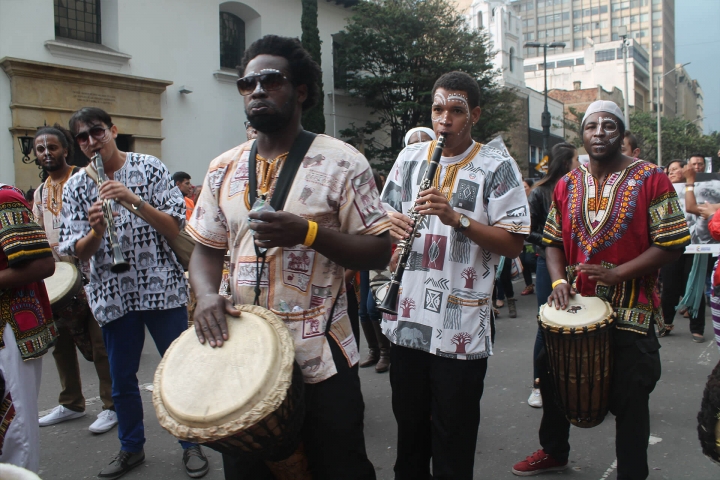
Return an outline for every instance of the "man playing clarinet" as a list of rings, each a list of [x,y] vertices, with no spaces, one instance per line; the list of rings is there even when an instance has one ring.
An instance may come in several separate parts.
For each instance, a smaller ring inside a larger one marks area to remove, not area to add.
[[[650,434],[649,397],[660,377],[659,343],[655,331],[655,325],[662,333],[664,326],[656,285],[659,267],[676,260],[690,241],[687,225],[673,186],[661,168],[653,164],[623,155],[621,151],[625,128],[622,110],[611,101],[597,101],[589,106],[582,123],[583,143],[591,161],[570,172],[557,183],[542,240],[547,246],[546,257],[553,288],[548,304],[564,310],[572,295],[596,296],[610,302],[616,314],[616,328],[614,334],[614,366],[609,409],[616,417],[616,446],[618,479],[644,480],[648,476],[647,449]],[[570,422],[557,404],[547,366],[547,358],[543,350],[538,357],[541,374],[540,384],[543,401],[543,414],[539,435],[542,448],[513,467],[513,474],[524,476],[565,469],[568,463]]]
[[[432,121],[435,134],[446,138],[440,162],[429,189],[420,191],[419,186],[438,142],[411,144],[401,152],[390,173],[382,198],[393,225],[391,232],[393,239],[413,242],[405,268],[397,304],[398,315],[383,314],[382,330],[392,343],[390,380],[392,388],[392,407],[398,426],[397,460],[394,468],[396,480],[429,479],[431,459],[433,479],[468,480],[473,479],[473,468],[487,358],[492,354],[492,309],[490,302],[496,270],[501,256],[514,258],[519,255],[530,226],[529,209],[518,167],[499,138],[484,145],[472,140],[471,129],[480,117],[480,90],[476,80],[463,72],[452,72],[439,77],[433,88]],[[409,238],[414,222],[406,213],[414,210],[419,214],[418,238]],[[396,250],[392,267],[399,257]]]

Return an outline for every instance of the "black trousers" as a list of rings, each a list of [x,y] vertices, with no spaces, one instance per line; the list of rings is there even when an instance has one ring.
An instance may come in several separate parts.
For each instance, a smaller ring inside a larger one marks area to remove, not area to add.
[[[663,285],[661,301],[663,316],[665,323],[672,325],[676,314],[676,308],[685,292],[690,272],[692,268],[693,260],[694,255],[682,255],[679,259],[672,263],[664,265],[661,269],[661,274]],[[691,333],[704,334],[705,322],[705,296],[703,293],[697,316],[690,318],[690,329]]]
[[[648,477],[647,453],[650,431],[649,396],[660,377],[661,371],[659,352],[660,345],[651,325],[649,335],[643,336],[632,332],[615,330],[614,335],[614,349],[615,359],[610,404],[610,411],[616,416],[616,447],[618,480],[642,480]],[[560,461],[568,459],[570,450],[569,437],[570,424],[563,411],[558,405],[556,396],[551,384],[546,353],[544,346],[538,358],[541,375],[540,387],[543,400],[543,414],[539,435],[540,443],[546,453]]]
[[[364,403],[361,391],[357,365],[351,368],[334,340],[330,339],[330,345],[338,372],[327,380],[314,384],[305,384],[306,413],[301,434],[313,479],[318,480],[375,480],[376,476],[374,468],[366,453],[363,429]],[[223,465],[226,480],[270,480],[275,479],[265,464],[261,461],[249,462],[223,453]]]
[[[487,358],[478,360],[460,360],[441,357],[423,351],[392,345],[390,379],[392,390],[392,407],[398,426],[397,460],[394,468],[396,480],[471,480],[473,476],[474,457],[480,418],[480,400],[482,396],[487,365]],[[433,467],[432,477],[430,471],[431,458]]]

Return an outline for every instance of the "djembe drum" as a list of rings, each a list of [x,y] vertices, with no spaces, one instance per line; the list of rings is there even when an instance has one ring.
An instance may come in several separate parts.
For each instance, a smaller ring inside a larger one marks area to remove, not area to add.
[[[614,313],[609,303],[597,297],[584,297],[576,295],[570,299],[567,309],[559,310],[547,304],[540,306],[539,323],[543,333],[552,385],[557,398],[569,421],[578,427],[589,428],[601,424],[608,411],[613,367],[612,330],[614,323]]]
[[[86,294],[83,287],[82,274],[74,264],[62,261],[56,262],[54,274],[44,280],[56,327],[67,329],[73,337],[73,341],[85,359],[89,361],[93,361],[92,343],[88,327],[88,321],[95,321],[91,316],[90,308],[88,304]]]
[[[300,369],[294,360],[294,345],[290,334],[282,320],[270,311],[258,306],[236,305],[243,312],[240,318],[227,316],[229,339],[219,348],[211,348],[208,342],[200,344],[193,329],[187,330],[170,345],[157,368],[154,379],[153,403],[161,426],[179,439],[203,444],[225,454],[264,461],[278,479],[311,479],[300,438],[300,432],[305,410],[303,377]]]

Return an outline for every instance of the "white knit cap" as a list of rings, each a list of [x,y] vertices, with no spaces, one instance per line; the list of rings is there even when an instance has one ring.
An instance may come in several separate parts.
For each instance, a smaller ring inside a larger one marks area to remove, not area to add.
[[[584,125],[585,121],[590,115],[595,113],[602,112],[613,114],[625,128],[624,120],[624,116],[622,110],[614,102],[606,100],[600,100],[594,102],[589,106],[584,115],[581,125]]]
[[[405,146],[407,146],[409,141],[413,134],[420,132],[426,133],[432,140],[437,140],[433,130],[429,128],[423,127],[416,127],[409,130],[406,134],[404,140]]]

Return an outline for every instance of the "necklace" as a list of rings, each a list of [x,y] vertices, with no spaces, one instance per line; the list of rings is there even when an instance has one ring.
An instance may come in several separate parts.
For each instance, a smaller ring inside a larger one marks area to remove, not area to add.
[[[46,207],[54,216],[58,216],[62,209],[62,193],[63,187],[72,174],[73,169],[70,167],[66,176],[62,181],[56,184],[52,182],[50,177],[47,178],[45,186],[47,193]]]
[[[286,152],[273,159],[269,160],[256,153],[257,188],[257,197],[265,200],[268,196],[273,186],[273,181],[276,179],[285,160],[290,152]],[[252,207],[249,204],[249,188],[246,188],[245,197],[245,203],[248,210]]]
[[[470,163],[479,151],[483,144],[477,142],[473,142],[474,144],[468,155],[463,160],[447,166],[445,175],[441,186],[438,186],[442,168],[437,168],[433,181],[432,186],[438,189],[450,201],[452,197],[452,194],[458,171],[465,166]],[[427,161],[430,162],[432,153],[435,149],[436,141],[432,141],[429,147]]]

